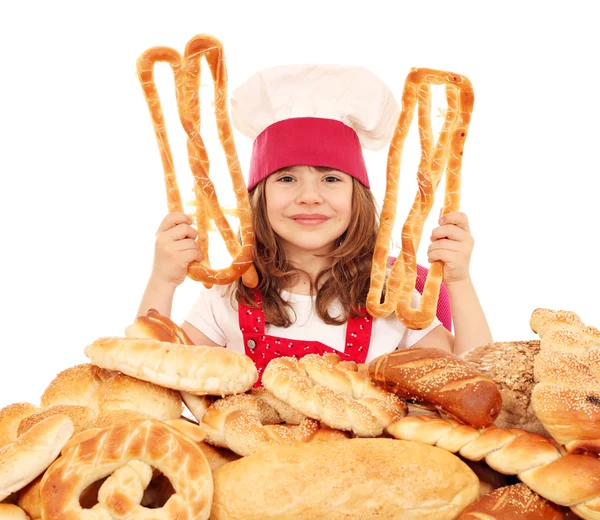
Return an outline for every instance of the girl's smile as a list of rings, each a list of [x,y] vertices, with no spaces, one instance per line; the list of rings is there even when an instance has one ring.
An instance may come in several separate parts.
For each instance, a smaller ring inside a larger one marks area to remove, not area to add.
[[[315,226],[323,223],[327,221],[330,217],[320,214],[297,214],[290,217],[293,221],[301,225],[308,226]]]

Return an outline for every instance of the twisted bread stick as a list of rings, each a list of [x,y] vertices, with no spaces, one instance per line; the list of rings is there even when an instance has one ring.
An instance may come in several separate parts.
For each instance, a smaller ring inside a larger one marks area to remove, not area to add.
[[[385,428],[392,437],[402,440],[410,440],[436,446],[461,455],[467,459],[476,461],[483,460],[492,468],[507,475],[515,475],[531,489],[543,497],[557,504],[570,507],[575,513],[585,519],[595,520],[600,518],[600,459],[588,455],[567,454],[563,456],[557,447],[548,439],[539,435],[517,429],[504,429],[492,427],[480,430],[459,423],[455,420],[422,416],[418,417],[406,417]]]
[[[403,96],[403,106],[389,151],[386,190],[374,255],[371,276],[371,282],[366,305],[370,315],[377,317],[386,317],[396,310],[397,317],[410,329],[423,329],[430,325],[435,315],[443,273],[443,264],[439,261],[432,264],[428,274],[419,309],[410,308],[411,296],[416,284],[416,253],[418,249],[424,223],[434,203],[434,195],[447,163],[445,199],[442,214],[459,211],[460,177],[463,149],[471,116],[474,98],[471,83],[466,77],[453,73],[428,69],[412,69],[406,79]],[[395,262],[386,285],[385,300],[381,302],[389,250],[390,237],[395,220],[399,174],[403,144],[408,133],[417,99],[419,104],[418,115],[422,153],[417,175],[419,189],[402,231],[402,253]],[[445,120],[437,143],[434,148],[430,119],[431,99],[429,84],[445,84],[448,107]]]
[[[183,59],[175,49],[164,47],[156,47],[146,50],[137,61],[138,76],[150,111],[164,171],[169,212],[182,212],[183,208],[175,174],[172,155],[168,140],[160,101],[154,81],[153,69],[155,62],[167,62],[174,72],[179,118],[188,137],[187,143],[190,168],[194,176],[197,209],[196,222],[198,229],[198,243],[204,258],[201,262],[194,261],[189,265],[188,276],[197,281],[202,281],[208,288],[213,284],[229,284],[241,276],[248,287],[255,287],[258,282],[258,276],[252,264],[254,251],[254,235],[248,194],[237,155],[227,107],[227,76],[222,45],[216,38],[208,35],[197,35],[187,43]],[[214,99],[219,138],[225,153],[237,203],[241,235],[241,247],[218,202],[214,186],[209,176],[209,161],[200,132],[199,88],[200,84],[200,61],[203,56],[207,60],[214,82]],[[214,220],[233,259],[232,264],[224,269],[211,269],[208,260],[208,215]]]

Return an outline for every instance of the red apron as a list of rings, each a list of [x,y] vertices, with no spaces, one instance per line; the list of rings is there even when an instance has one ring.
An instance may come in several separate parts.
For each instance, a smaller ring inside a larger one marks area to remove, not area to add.
[[[364,309],[360,317],[350,318],[347,323],[345,350],[342,352],[316,341],[295,340],[265,335],[265,322],[262,307],[262,296],[257,292],[254,298],[255,302],[259,304],[260,308],[249,308],[240,303],[238,312],[240,329],[243,335],[245,352],[254,362],[257,368],[259,376],[256,386],[261,386],[262,374],[266,366],[272,359],[284,356],[290,356],[298,359],[308,354],[337,353],[342,360],[364,363],[368,354],[371,336],[372,318]]]

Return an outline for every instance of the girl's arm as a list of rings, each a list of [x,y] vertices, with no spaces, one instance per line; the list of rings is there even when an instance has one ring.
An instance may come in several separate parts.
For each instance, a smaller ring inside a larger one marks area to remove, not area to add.
[[[412,346],[414,347],[432,347],[444,349],[459,356],[476,347],[487,344],[493,341],[490,329],[471,280],[467,279],[459,282],[452,283],[447,286],[450,301],[454,332],[454,336],[442,325],[435,328]]]
[[[446,286],[449,296],[454,329],[454,346],[453,350],[456,355],[461,355],[476,347],[491,343],[493,340],[491,332],[471,279],[469,278]]]
[[[137,316],[141,316],[146,315],[147,311],[152,308],[157,310],[160,314],[166,317],[171,317],[173,298],[177,285],[166,283],[156,279],[151,276],[148,282],[137,312]]]
[[[196,345],[210,346],[219,347],[223,347],[210,339],[198,329],[186,321],[184,321],[181,328],[186,332],[189,337],[194,343]]]
[[[452,345],[451,349],[457,355],[461,355],[476,347],[493,342],[492,335],[482,308],[470,277],[469,266],[474,243],[470,230],[467,217],[464,213],[457,212],[444,215],[439,220],[439,226],[432,231],[431,242],[428,251],[428,262],[439,261],[444,262],[443,273],[443,280],[448,292],[454,328],[454,337],[446,330],[437,331],[443,327],[438,327],[417,343],[429,338],[431,347],[432,333],[438,333],[436,340],[442,341],[444,336]]]

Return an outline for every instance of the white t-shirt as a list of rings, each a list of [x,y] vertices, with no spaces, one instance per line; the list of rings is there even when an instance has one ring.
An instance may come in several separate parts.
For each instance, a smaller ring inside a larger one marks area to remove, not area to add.
[[[196,328],[215,343],[241,353],[245,352],[242,333],[239,327],[237,303],[228,290],[229,286],[216,285],[209,289],[204,288],[185,320]],[[338,351],[344,351],[346,334],[346,324],[338,326],[326,324],[318,316],[314,308],[315,296],[303,295],[282,291],[282,298],[292,304],[297,318],[287,329],[266,324],[264,334],[293,340],[318,341]],[[407,348],[413,345],[441,323],[436,317],[430,326],[422,330],[409,330],[398,319],[394,312],[386,318],[374,318],[372,328],[371,339],[367,362],[379,356],[393,351],[399,348]],[[419,305],[421,295],[415,290],[410,305],[414,308]],[[330,315],[334,316],[339,315],[339,303],[334,303],[330,309]]]

